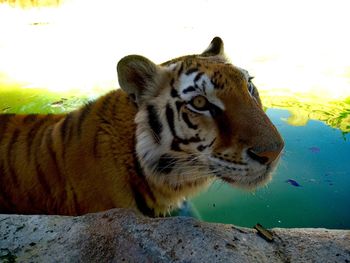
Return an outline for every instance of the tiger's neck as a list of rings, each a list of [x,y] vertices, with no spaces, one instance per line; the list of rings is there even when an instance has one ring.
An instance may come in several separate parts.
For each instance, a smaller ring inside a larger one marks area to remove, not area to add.
[[[184,200],[184,194],[183,189],[175,189],[153,179],[157,177],[147,169],[143,168],[138,159],[135,146],[136,144],[136,125],[134,120],[136,115],[137,110],[136,106],[127,96],[122,90],[117,90],[96,101],[96,108],[102,108],[98,128],[93,132],[98,135],[98,146],[95,153],[100,162],[100,166],[102,170],[107,170],[102,167],[108,167],[109,163],[113,163],[116,169],[114,174],[108,174],[108,178],[119,177],[120,180],[116,179],[103,184],[106,185],[113,185],[114,188],[110,190],[114,200],[113,202],[116,207],[127,207],[131,205],[138,209],[142,213],[149,216],[155,216],[164,215],[178,206]],[[124,181],[128,182],[128,185],[120,184]],[[105,106],[110,103],[113,107]],[[109,168],[108,173],[114,169]],[[119,194],[124,193],[123,197]],[[125,188],[129,188],[127,192]],[[107,98],[112,96],[112,99]],[[108,160],[111,162],[104,162]],[[105,192],[106,186],[103,190]]]
[[[213,177],[202,177],[196,176],[195,171],[192,175],[196,179],[178,182],[175,185],[171,184],[166,180],[159,180],[159,174],[152,174],[147,168],[142,168],[135,153],[134,157],[135,173],[131,173],[131,182],[133,186],[132,188],[135,198],[135,202],[138,209],[140,211],[144,214],[152,217],[157,216],[164,216],[170,214],[170,212],[181,207],[186,198],[192,196],[196,193],[208,187],[213,181]]]

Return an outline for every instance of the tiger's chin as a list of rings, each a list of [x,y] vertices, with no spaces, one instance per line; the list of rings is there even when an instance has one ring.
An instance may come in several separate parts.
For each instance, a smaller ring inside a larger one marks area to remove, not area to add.
[[[246,190],[254,190],[258,187],[266,185],[272,178],[272,177],[271,173],[267,173],[257,177],[247,178],[241,177],[243,178],[239,178],[236,176],[231,177],[227,175],[223,176],[218,176],[218,178],[232,186],[240,188]]]
[[[254,171],[245,171],[232,173],[232,169],[228,168],[221,168],[221,171],[215,173],[216,177],[234,187],[237,187],[246,190],[254,190],[258,187],[266,185],[272,178],[273,173],[276,167],[272,167],[268,166],[262,166],[261,168]]]

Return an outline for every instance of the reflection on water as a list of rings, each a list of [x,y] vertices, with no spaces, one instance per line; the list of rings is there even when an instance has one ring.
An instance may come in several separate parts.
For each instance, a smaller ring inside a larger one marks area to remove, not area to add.
[[[48,92],[44,90],[40,89],[33,89],[29,90],[25,89],[18,89],[18,87],[13,86],[5,87],[7,88],[2,90],[0,85],[0,113],[59,113],[72,111],[82,105],[84,102],[88,101],[88,98],[74,94],[70,93],[65,94],[63,93],[56,93]]]
[[[307,124],[309,120],[318,120],[323,122],[329,126],[340,130],[344,133],[350,133],[350,97],[343,100],[328,100],[324,98],[314,97],[312,95],[306,96],[301,95],[293,97],[287,96],[279,96],[272,93],[274,92],[262,92],[263,102],[264,106],[268,108],[287,109],[290,113],[286,121],[289,125],[296,126],[303,126]]]
[[[319,121],[309,120],[305,126],[291,126],[286,120],[290,119],[291,115],[287,110],[268,109],[267,113],[280,131],[285,141],[285,147],[281,162],[271,182],[265,187],[259,189],[252,193],[239,190],[217,181],[209,190],[192,200],[193,209],[199,214],[202,220],[214,222],[232,223],[237,225],[251,227],[258,222],[268,227],[318,227],[350,229],[350,212],[349,208],[350,192],[350,164],[349,160],[350,146],[350,134],[344,134],[339,130],[330,127]]]

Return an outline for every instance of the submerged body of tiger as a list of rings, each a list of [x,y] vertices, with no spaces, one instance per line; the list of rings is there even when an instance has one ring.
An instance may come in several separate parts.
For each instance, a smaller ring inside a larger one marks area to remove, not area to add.
[[[65,115],[24,115],[6,114],[0,115],[0,212],[5,213],[57,214],[76,215],[119,207],[132,207],[149,216],[163,214],[179,206],[184,199],[207,187],[214,179],[219,178],[235,186],[246,188],[254,188],[268,181],[283,149],[283,140],[262,109],[259,95],[247,72],[230,64],[223,55],[223,44],[220,38],[214,38],[211,44],[202,54],[182,57],[157,65],[143,57],[134,55],[123,58],[118,64],[118,78],[122,89],[113,91],[73,112]]]

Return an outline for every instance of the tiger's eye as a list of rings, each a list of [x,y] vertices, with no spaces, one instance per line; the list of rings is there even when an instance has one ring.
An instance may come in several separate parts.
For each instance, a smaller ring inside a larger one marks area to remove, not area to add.
[[[191,103],[194,108],[198,110],[207,110],[209,105],[209,103],[207,99],[203,96],[197,96],[192,99]]]

